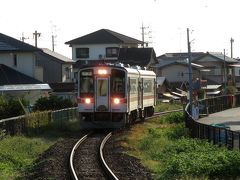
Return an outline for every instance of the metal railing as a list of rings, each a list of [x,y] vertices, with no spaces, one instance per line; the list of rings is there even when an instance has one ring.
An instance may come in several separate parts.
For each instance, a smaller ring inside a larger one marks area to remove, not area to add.
[[[190,131],[191,137],[194,138],[206,139],[210,142],[217,145],[221,146],[225,146],[230,149],[235,149],[240,150],[240,132],[230,130],[227,128],[223,127],[219,127],[211,125],[203,124],[199,122],[194,120],[192,116],[189,113],[189,105],[187,105],[185,109],[185,120],[186,126]],[[240,105],[240,94],[235,94],[237,95],[228,95],[216,97],[214,98],[206,99],[199,101],[199,108],[200,106],[199,115],[204,114],[206,115],[217,112],[232,108],[233,107],[239,107]]]
[[[47,128],[52,128],[65,129],[70,126],[69,125],[78,121],[79,120],[78,116],[77,109],[75,106],[74,108],[70,108],[54,111],[50,111],[36,112],[16,117],[9,118],[0,120],[0,135],[2,134],[1,132],[3,132],[11,135],[22,134],[27,134],[38,133]]]

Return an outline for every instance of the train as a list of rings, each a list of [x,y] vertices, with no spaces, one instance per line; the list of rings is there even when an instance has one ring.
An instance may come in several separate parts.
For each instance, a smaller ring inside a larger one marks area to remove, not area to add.
[[[154,110],[156,103],[156,75],[153,71],[142,69],[137,66],[133,67],[125,66],[120,63],[115,64],[86,65],[78,70],[78,93],[77,97],[79,118],[81,128],[122,128],[130,125],[139,119],[143,121],[145,117],[153,116]]]

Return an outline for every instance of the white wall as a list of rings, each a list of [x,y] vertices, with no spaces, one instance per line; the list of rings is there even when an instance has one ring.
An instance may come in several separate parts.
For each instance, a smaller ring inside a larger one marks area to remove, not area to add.
[[[170,82],[180,82],[189,81],[189,70],[187,66],[179,65],[171,65],[173,66],[168,66],[163,68],[161,71],[161,76],[166,77],[166,79]],[[193,74],[192,77],[194,79],[198,77],[199,79],[200,75],[199,72],[196,70],[192,69]]]
[[[81,58],[81,60],[99,60],[99,55],[102,55],[103,59],[106,55],[106,48],[109,47],[120,47],[120,45],[116,44],[101,44],[97,45],[92,44],[88,45],[73,45],[72,48],[72,59],[75,60],[79,60],[76,57],[76,48],[89,48],[89,58]]]
[[[10,67],[11,68],[15,69],[15,70],[25,74],[29,76],[34,78],[35,76],[35,57],[34,53],[15,53],[17,56],[17,66],[14,66],[14,62],[13,57],[14,57],[14,53],[1,53],[0,56],[0,64],[3,64]]]

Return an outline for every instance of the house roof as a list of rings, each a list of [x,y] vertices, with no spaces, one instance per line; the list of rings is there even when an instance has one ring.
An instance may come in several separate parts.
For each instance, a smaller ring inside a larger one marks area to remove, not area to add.
[[[217,59],[221,61],[224,61],[228,63],[235,63],[239,62],[235,59],[229,57],[220,52],[208,52],[206,53],[205,54],[205,55],[201,57],[196,57],[198,58],[193,59],[193,61],[196,61],[204,57],[209,56],[210,56]]]
[[[22,91],[37,90],[51,90],[50,86],[47,84],[17,84],[13,85],[3,85],[1,86],[0,84],[0,89],[1,93],[3,91]]]
[[[76,62],[71,59],[58,53],[57,53],[46,48],[42,48],[43,53],[44,53],[50,56],[55,58],[57,60],[62,62],[63,63],[72,63]]]
[[[140,41],[136,39],[130,37],[113,31],[106,29],[101,29],[99,30],[94,32],[83,36],[69,41],[64,44],[69,44],[70,46],[74,44],[80,45],[89,44],[110,44],[108,43],[120,44],[124,43],[131,44],[142,44],[142,41]]]
[[[223,85],[208,85],[205,87],[202,88],[204,89],[211,90],[215,90],[221,87]]]
[[[131,66],[134,65],[138,65],[142,67],[147,66],[150,62],[153,57],[154,60],[156,64],[157,62],[157,61],[154,49],[152,48],[120,48],[118,59],[118,61],[119,61],[125,64],[130,64]]]
[[[9,36],[5,35],[1,33],[0,34],[0,52],[10,52],[8,51],[15,52],[23,51],[26,52],[30,52],[41,51],[40,49],[28,44],[21,41],[13,38]]]
[[[52,88],[54,92],[73,92],[75,89],[75,83],[69,82],[62,82],[60,83],[49,83],[50,87]]]
[[[158,69],[159,68],[163,68],[169,66],[176,65],[189,66],[188,63],[189,62],[183,61],[169,61],[171,62],[166,62],[157,64]],[[197,69],[201,69],[205,67],[203,66],[195,63],[191,63],[192,67],[192,68]]]
[[[26,75],[15,70],[5,65],[1,64],[0,65],[0,85],[8,85],[25,84],[41,84],[42,82]]]
[[[188,53],[166,53],[162,55],[157,57],[158,60],[176,61],[177,61],[181,60],[180,61],[188,59]],[[191,52],[191,54],[192,60],[196,58],[198,58],[203,56],[206,54],[203,52]]]

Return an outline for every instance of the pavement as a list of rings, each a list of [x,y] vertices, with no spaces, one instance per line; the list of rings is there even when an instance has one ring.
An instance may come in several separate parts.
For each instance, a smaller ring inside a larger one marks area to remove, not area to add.
[[[240,108],[233,108],[231,109],[230,109],[223,111],[211,114],[208,115],[210,116],[207,116],[198,120],[197,121],[204,124],[212,125],[216,125],[216,124],[224,127],[228,127],[233,131],[239,131],[240,133]]]

